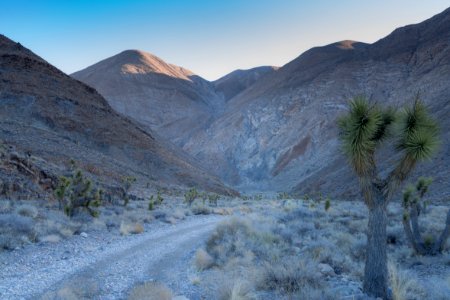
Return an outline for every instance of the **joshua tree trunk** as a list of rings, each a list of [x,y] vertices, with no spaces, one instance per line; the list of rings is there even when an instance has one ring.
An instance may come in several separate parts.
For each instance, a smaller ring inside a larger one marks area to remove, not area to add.
[[[421,235],[418,220],[418,204],[413,204],[410,209],[408,217],[403,219],[403,224],[407,239],[416,253],[420,255],[434,255],[438,254],[442,252],[445,246],[447,240],[450,235],[450,210],[448,211],[446,221],[445,227],[438,239],[430,246],[426,247]]]
[[[382,298],[387,299],[388,276],[387,263],[387,242],[386,238],[387,216],[385,200],[377,202],[369,206],[369,218],[367,236],[367,242],[366,259],[364,275],[363,290],[369,295]]]
[[[450,209],[447,213],[446,222],[445,227],[439,238],[436,242],[434,249],[433,249],[435,253],[439,253],[442,252],[446,243],[446,242],[450,235]]]

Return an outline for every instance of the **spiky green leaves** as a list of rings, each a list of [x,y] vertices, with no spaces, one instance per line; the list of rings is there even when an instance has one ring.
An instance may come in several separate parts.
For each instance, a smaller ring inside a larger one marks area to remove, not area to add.
[[[395,120],[395,111],[389,108],[383,112],[377,105],[371,106],[365,97],[359,96],[353,99],[350,103],[350,108],[349,112],[338,120],[340,135],[344,151],[349,157],[352,165],[359,176],[367,175],[373,169],[374,165],[373,155],[375,150],[379,143],[385,139],[389,132],[389,128]]]
[[[412,107],[404,109],[400,114],[396,126],[396,134],[398,139],[397,144],[397,149],[405,153],[405,157],[412,161],[419,161],[430,158],[436,150],[439,143],[438,131],[438,127],[435,121],[428,113],[425,106],[420,99],[417,98]]]

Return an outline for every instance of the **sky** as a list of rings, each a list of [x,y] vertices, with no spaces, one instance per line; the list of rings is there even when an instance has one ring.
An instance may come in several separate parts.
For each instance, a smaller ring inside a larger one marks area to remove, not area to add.
[[[306,0],[141,0],[80,0],[76,1],[62,0],[0,0],[0,33],[20,43],[63,71],[69,74],[128,49],[139,49],[158,56],[167,62],[182,66],[209,80],[214,80],[236,69],[246,69],[263,65],[282,66],[310,48],[348,39],[371,43],[387,35],[397,27],[420,22],[446,9],[450,4],[449,0]]]

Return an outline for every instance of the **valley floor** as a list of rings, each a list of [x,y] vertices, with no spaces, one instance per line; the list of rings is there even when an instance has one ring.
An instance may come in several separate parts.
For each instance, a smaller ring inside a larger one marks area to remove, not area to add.
[[[30,204],[17,203],[0,206],[0,235],[3,239],[3,246],[12,249],[0,252],[0,299],[7,299],[177,299],[181,300],[190,299],[369,299],[361,291],[365,252],[367,217],[366,207],[360,202],[331,202],[331,208],[325,209],[325,200],[265,199],[259,196],[219,200],[219,205],[212,206],[198,198],[191,207],[184,203],[182,197],[166,196],[162,205],[149,210],[148,201],[132,200],[127,207],[119,206],[101,207],[101,216],[84,223],[86,215],[69,220],[58,211],[40,207],[36,212]],[[450,299],[450,256],[448,244],[444,254],[433,257],[419,257],[414,255],[406,242],[401,222],[402,212],[399,204],[393,203],[389,208],[388,241],[391,278],[391,289],[394,299]],[[448,207],[431,205],[421,222],[426,234],[441,230]]]

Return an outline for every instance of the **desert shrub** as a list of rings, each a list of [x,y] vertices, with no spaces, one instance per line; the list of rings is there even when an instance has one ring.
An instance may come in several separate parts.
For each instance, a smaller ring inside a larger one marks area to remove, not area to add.
[[[122,235],[137,234],[143,233],[144,232],[144,228],[142,224],[138,222],[134,222],[130,223],[128,222],[122,221],[119,230]]]
[[[16,209],[16,213],[22,216],[33,218],[36,218],[38,215],[38,210],[35,206],[27,204],[25,204],[18,206]]]
[[[172,300],[173,294],[171,290],[167,287],[164,284],[152,281],[153,282],[148,282],[135,286],[131,291],[128,297],[128,300]]]
[[[327,197],[325,201],[324,206],[325,211],[328,211],[330,209],[331,205],[331,203],[330,198]]]
[[[400,271],[393,263],[389,263],[388,266],[389,274],[389,278],[392,294],[392,299],[395,300],[423,299],[424,295],[424,291],[415,278],[409,273],[405,271]]]
[[[316,264],[311,261],[302,259],[296,256],[290,256],[279,260],[268,263],[265,263],[261,280],[262,287],[274,290],[280,290],[286,293],[291,294],[298,292],[307,287],[320,288],[322,284],[321,276],[319,272]]]
[[[10,200],[0,200],[0,214],[9,213],[11,212],[13,207]]]
[[[199,271],[204,270],[210,268],[212,265],[213,267],[214,262],[213,258],[204,250],[202,249],[198,249],[196,252],[194,260],[195,260],[195,265]]]
[[[210,208],[203,204],[195,204],[191,209],[192,213],[195,215],[206,215],[211,214],[211,212]]]
[[[208,252],[214,259],[217,265],[222,265],[226,263],[230,257],[244,256],[244,251],[248,251],[237,244],[241,242],[243,237],[248,236],[253,234],[253,230],[250,225],[250,223],[240,219],[234,218],[229,221],[219,224],[216,229],[206,242],[206,249]]]
[[[14,214],[0,214],[0,249],[13,249],[25,243],[35,240],[36,234],[34,228],[34,223],[32,218],[20,215]]]
[[[241,280],[223,280],[217,292],[217,299],[222,300],[246,300],[257,299],[257,298],[252,291],[251,283],[250,285],[248,282],[244,282]]]

